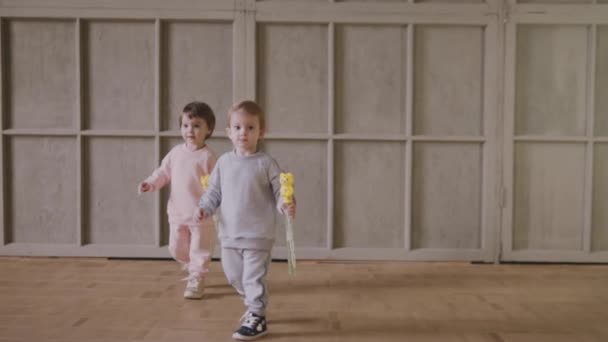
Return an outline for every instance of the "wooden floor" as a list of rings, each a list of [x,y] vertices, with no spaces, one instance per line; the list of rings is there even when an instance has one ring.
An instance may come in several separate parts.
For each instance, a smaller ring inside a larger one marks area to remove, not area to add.
[[[334,263],[300,262],[297,277],[288,277],[285,263],[273,263],[269,275],[270,303],[268,314],[270,334],[262,341],[340,341],[545,342],[608,342],[608,265],[474,265],[462,263]],[[183,284],[177,264],[171,261],[41,258],[0,258],[0,341],[114,342],[129,341],[148,341],[195,342],[228,341],[245,307],[232,289],[227,285],[218,262],[213,262],[204,299],[200,301],[182,300]]]

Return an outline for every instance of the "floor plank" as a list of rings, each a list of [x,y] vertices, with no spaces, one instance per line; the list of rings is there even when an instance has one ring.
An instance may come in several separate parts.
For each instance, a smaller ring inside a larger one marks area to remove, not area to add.
[[[268,311],[270,333],[264,341],[342,341],[365,342],[371,341],[472,342],[608,342],[608,265],[474,265],[466,263],[381,262],[361,263],[311,262],[299,262],[297,277],[288,277],[286,263],[273,263],[269,276],[270,305]],[[113,260],[90,258],[34,258],[0,257],[0,342],[47,341],[51,342],[180,341],[231,341],[230,336],[244,310],[242,302],[226,282],[218,262],[212,262],[203,301],[182,300],[184,282],[179,280],[184,276],[174,261],[154,260]]]

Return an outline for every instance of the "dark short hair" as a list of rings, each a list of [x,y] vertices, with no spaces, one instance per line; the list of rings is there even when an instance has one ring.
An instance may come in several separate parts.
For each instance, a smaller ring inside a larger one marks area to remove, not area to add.
[[[182,112],[190,118],[195,117],[203,119],[206,123],[209,129],[209,132],[205,138],[208,139],[212,134],[214,130],[216,121],[214,113],[210,106],[203,102],[194,101],[189,103],[183,108]],[[179,120],[179,124],[181,128],[182,121],[182,116],[180,115]]]

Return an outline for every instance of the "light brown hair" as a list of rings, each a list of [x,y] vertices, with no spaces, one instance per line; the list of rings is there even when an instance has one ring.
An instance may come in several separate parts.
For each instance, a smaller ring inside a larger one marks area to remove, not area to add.
[[[265,114],[261,107],[255,102],[250,100],[244,100],[233,105],[230,109],[227,114],[227,122],[228,128],[230,125],[230,118],[231,114],[238,111],[242,111],[248,114],[253,116],[258,117],[260,125],[260,130],[265,130]]]

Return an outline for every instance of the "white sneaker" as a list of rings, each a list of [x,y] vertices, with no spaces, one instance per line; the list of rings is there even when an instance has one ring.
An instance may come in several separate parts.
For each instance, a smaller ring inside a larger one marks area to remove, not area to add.
[[[202,279],[199,279],[194,277],[190,277],[186,279],[188,280],[184,294],[184,298],[189,299],[201,299],[203,296],[203,283]]]

